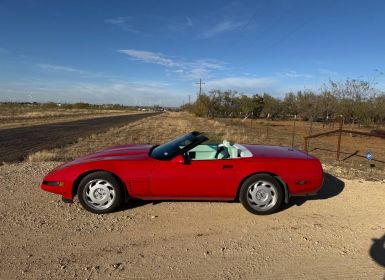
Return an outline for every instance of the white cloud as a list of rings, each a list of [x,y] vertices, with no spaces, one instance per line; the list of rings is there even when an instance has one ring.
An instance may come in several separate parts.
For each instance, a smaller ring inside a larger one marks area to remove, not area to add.
[[[37,66],[41,68],[46,70],[61,71],[72,73],[84,74],[88,72],[87,71],[70,67],[66,66],[57,65],[49,64],[37,64]]]
[[[149,106],[158,104],[164,106],[180,106],[189,93],[182,89],[175,89],[169,84],[161,82],[144,81],[138,82],[117,81],[105,84],[89,83],[82,83],[51,81],[52,82],[38,81],[29,82],[14,82],[11,84],[0,84],[0,101],[28,101],[45,102],[49,101],[58,102],[85,102],[95,104],[108,104],[113,103],[131,105],[144,105]]]
[[[225,20],[227,21],[222,21],[213,26],[208,28],[205,31],[204,29],[200,35],[200,36],[206,38],[210,38],[223,33],[235,31],[246,25],[248,23],[245,21],[229,21]]]
[[[102,77],[106,78],[111,77],[102,73],[94,72],[80,69],[71,67],[69,66],[57,65],[51,64],[47,64],[43,63],[45,64],[36,64],[36,66],[44,70],[49,71],[59,72],[63,72],[81,75],[81,76],[86,77]]]
[[[277,75],[280,76],[290,78],[312,78],[313,76],[309,74],[297,73],[299,72],[293,71],[289,71],[287,72],[278,72]]]
[[[333,76],[337,76],[338,74],[337,72],[327,69],[321,68],[317,70],[319,71],[318,72],[322,75],[329,76],[329,77]]]
[[[278,86],[278,82],[275,78],[271,77],[227,77],[227,78],[211,80],[207,81],[205,86],[209,89],[221,89],[225,90],[230,89],[247,92],[250,91],[261,91],[269,89],[273,89],[275,90]]]
[[[156,53],[147,51],[139,50],[130,49],[126,50],[118,50],[118,52],[128,55],[130,57],[135,60],[139,60],[144,62],[149,63],[157,64],[169,67],[173,67],[176,66],[176,62],[175,62],[171,59],[160,53]]]
[[[119,17],[115,18],[112,18],[103,20],[107,23],[108,23],[116,25],[121,25],[126,23],[128,19],[127,17]]]
[[[105,19],[104,21],[105,23],[117,26],[122,29],[129,32],[136,34],[141,33],[136,29],[134,28],[132,23],[133,17],[125,16],[127,17],[120,17]]]
[[[188,26],[192,27],[193,25],[193,23],[190,17],[187,16],[186,18],[187,24]]]
[[[182,77],[186,79],[195,79],[209,76],[213,71],[218,71],[224,69],[224,63],[218,60],[206,59],[187,61],[185,60],[172,58],[161,53],[158,53],[147,51],[130,49],[122,50],[118,50],[119,53],[122,53],[130,57],[131,59],[141,61],[147,63],[155,64],[163,66],[168,69],[172,69],[174,73],[178,73]]]
[[[246,94],[250,94],[261,93],[265,92],[273,96],[281,98],[288,92],[293,91],[302,90],[306,88],[315,88],[311,85],[309,83],[307,87],[302,84],[290,83],[289,84],[287,80],[285,81],[276,75],[275,76],[255,77],[236,76],[218,79],[214,79],[206,81],[205,80],[204,91],[207,92],[213,89],[228,90],[235,90]]]
[[[270,85],[274,83],[276,81],[272,78],[268,77],[261,77],[263,78],[256,77],[252,78],[246,77],[230,77],[226,78],[218,79],[208,81],[206,84],[210,87],[228,87],[241,88],[239,87],[246,88],[253,88],[261,86],[265,87]]]

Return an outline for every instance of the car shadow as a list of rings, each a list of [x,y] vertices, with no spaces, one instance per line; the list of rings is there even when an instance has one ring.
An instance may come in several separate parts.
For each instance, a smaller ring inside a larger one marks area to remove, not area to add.
[[[154,204],[154,205],[159,203],[162,201],[151,201],[135,199],[131,199],[121,205],[123,206],[117,211],[123,211],[133,209],[144,206],[150,204]]]
[[[307,201],[312,200],[319,200],[328,199],[335,196],[339,195],[343,190],[345,186],[344,182],[340,180],[332,175],[328,173],[324,173],[324,181],[322,186],[320,190],[316,195],[301,197],[291,197],[288,204],[284,204],[280,209],[279,212],[289,208],[295,205],[300,206]],[[123,211],[140,207],[150,204],[155,205],[164,202],[174,202],[178,203],[185,202],[192,202],[192,200],[167,200],[155,201],[134,199],[130,199],[129,201],[125,202],[119,211]],[[226,202],[222,201],[212,201],[208,200],[206,201],[198,201],[201,202],[207,202],[230,203],[239,203],[239,200],[229,201]]]
[[[295,205],[299,206],[303,205],[306,201],[313,200],[322,200],[331,198],[339,195],[343,190],[345,186],[345,183],[336,177],[328,173],[324,173],[324,181],[322,186],[318,193],[316,195],[306,196],[302,196],[296,197],[294,196],[290,198],[289,203],[282,207],[281,210],[284,210],[291,207]]]
[[[385,267],[385,234],[379,239],[372,239],[373,243],[369,250],[369,254],[374,261],[378,264],[383,267]]]

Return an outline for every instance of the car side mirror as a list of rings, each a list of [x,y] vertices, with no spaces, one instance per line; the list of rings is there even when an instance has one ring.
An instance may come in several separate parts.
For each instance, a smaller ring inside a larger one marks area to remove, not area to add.
[[[183,156],[179,154],[179,155],[176,156],[170,161],[174,163],[185,164],[185,160]]]

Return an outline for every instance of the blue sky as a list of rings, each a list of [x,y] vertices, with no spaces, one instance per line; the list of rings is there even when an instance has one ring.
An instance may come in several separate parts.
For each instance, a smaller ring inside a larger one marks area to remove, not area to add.
[[[202,88],[206,91],[216,88],[237,90],[249,94],[265,92],[281,98],[288,91],[307,89],[317,90],[330,79],[339,80],[349,78],[376,79],[378,87],[385,89],[384,77],[376,70],[385,71],[385,1],[230,1],[76,1],[2,0],[0,7],[0,101],[37,101],[115,103],[134,105],[179,105],[191,95],[193,101],[198,89],[196,83],[201,77],[205,84]]]

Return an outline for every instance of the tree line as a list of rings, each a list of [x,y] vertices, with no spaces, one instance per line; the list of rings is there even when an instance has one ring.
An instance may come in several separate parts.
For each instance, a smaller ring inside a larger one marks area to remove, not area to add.
[[[296,118],[304,120],[317,121],[330,121],[335,119],[342,114],[346,122],[352,123],[373,124],[382,124],[385,120],[385,93],[382,91],[373,87],[370,82],[362,80],[349,79],[341,82],[335,81],[330,81],[322,87],[321,91],[304,90],[288,93],[282,98],[277,98],[267,93],[248,95],[231,90],[212,90],[207,93],[203,93],[199,95],[194,103],[184,105],[183,108],[200,117],[231,117],[254,118],[287,119]]]

